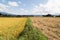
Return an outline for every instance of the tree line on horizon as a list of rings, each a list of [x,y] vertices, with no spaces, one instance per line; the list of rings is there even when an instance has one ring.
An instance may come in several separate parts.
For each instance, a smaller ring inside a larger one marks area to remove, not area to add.
[[[53,15],[49,14],[45,15],[14,15],[10,14],[12,15],[5,13],[7,14],[2,14],[0,11],[0,17],[33,17],[37,16],[48,17],[60,17],[60,15]]]

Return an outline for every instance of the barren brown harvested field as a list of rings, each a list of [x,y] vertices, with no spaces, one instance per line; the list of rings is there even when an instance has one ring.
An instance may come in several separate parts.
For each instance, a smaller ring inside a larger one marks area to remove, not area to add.
[[[42,31],[43,34],[48,37],[48,40],[60,40],[60,17],[31,17],[33,24],[38,30]]]

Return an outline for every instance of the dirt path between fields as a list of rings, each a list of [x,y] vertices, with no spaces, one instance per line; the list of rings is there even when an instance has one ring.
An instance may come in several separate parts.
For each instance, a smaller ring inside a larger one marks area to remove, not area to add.
[[[60,18],[48,18],[36,17],[31,17],[34,27],[35,27],[39,30],[43,32],[43,34],[47,36],[48,38],[48,40],[60,40]]]

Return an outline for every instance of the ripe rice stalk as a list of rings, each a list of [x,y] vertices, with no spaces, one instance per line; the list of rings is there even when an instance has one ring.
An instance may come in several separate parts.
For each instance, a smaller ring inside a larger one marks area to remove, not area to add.
[[[24,29],[24,27],[26,23],[27,18],[0,18],[0,40],[16,40],[16,38]]]

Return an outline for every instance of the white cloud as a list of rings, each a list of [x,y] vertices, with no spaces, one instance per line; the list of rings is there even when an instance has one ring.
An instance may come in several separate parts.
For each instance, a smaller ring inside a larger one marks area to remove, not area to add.
[[[13,11],[8,8],[10,7],[4,4],[0,3],[0,12],[5,12],[13,14],[14,12]]]
[[[0,3],[0,12],[6,12],[11,14],[22,15],[27,15],[28,11],[28,10],[21,8],[18,9],[20,10],[14,10],[14,9],[15,8],[11,8],[13,9],[12,11],[9,7],[11,7],[4,4]]]
[[[34,6],[33,10],[32,11],[33,13],[42,14],[49,14],[47,13],[53,14],[60,13],[60,0],[47,0],[49,1],[45,4],[41,4]]]
[[[8,6],[1,3],[0,4],[0,12],[2,11],[9,10],[7,8]]]
[[[11,6],[18,6],[20,5],[16,2],[12,2],[10,1],[7,3]]]
[[[43,6],[46,7],[56,13],[60,13],[60,0],[49,0],[47,4]]]
[[[21,9],[16,12],[15,13],[19,15],[27,15],[29,11],[25,9],[21,8],[19,8]]]

